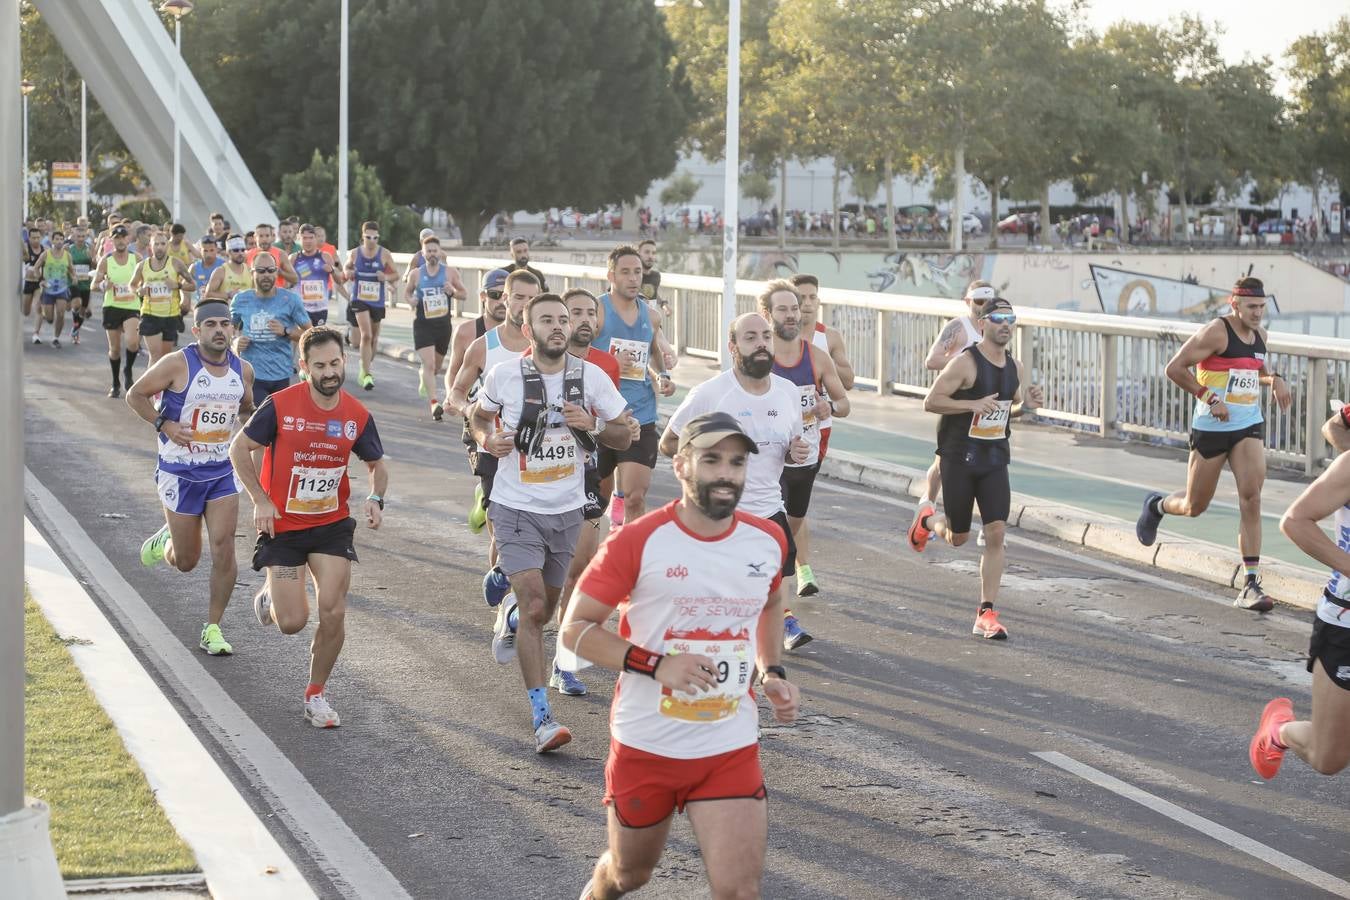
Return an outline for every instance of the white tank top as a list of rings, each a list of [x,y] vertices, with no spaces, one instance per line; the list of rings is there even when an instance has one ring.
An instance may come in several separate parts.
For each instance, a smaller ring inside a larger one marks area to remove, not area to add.
[[[962,316],[959,320],[962,324],[965,335],[965,340],[962,351],[982,340],[982,336],[971,321],[968,316]]]
[[[1317,612],[1318,617],[1329,624],[1350,628],[1350,610],[1333,603],[1325,596],[1320,600]],[[1342,550],[1350,553],[1350,503],[1339,508],[1334,517],[1336,545]],[[1327,593],[1341,600],[1350,601],[1350,577],[1334,570],[1326,588]]]
[[[826,327],[823,323],[818,322],[815,326],[814,330],[811,336],[811,344],[820,348],[829,354],[828,337]],[[832,427],[832,416],[828,415],[818,420],[818,424],[822,434]]]

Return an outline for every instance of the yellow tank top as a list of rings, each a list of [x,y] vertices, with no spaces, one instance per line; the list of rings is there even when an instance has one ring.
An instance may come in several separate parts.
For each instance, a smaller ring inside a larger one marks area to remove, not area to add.
[[[185,267],[190,265],[192,261],[189,245],[185,239],[176,251],[171,241],[168,245],[167,250],[169,257],[179,260]]]
[[[223,267],[222,289],[228,298],[232,298],[234,294],[240,291],[252,289],[253,281],[251,270],[248,266],[243,267],[242,273],[235,270],[232,264],[227,262]]]
[[[157,271],[153,268],[153,260],[146,260],[142,269],[142,315],[165,317],[178,315],[179,309],[179,292],[177,288],[178,280],[172,259],[166,259],[164,267]]]

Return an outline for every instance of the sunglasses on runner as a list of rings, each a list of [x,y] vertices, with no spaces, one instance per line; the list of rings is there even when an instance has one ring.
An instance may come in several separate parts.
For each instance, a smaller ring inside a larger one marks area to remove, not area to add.
[[[502,298],[504,291],[500,290],[489,290],[485,292],[490,300],[498,300]]]
[[[370,234],[368,233],[363,235],[363,240],[368,241],[379,241],[379,234]]]
[[[998,325],[1011,325],[1016,323],[1017,317],[1014,313],[1008,312],[994,312],[981,317]]]
[[[273,274],[277,273],[278,269],[277,267],[259,267],[252,270],[257,274]]]

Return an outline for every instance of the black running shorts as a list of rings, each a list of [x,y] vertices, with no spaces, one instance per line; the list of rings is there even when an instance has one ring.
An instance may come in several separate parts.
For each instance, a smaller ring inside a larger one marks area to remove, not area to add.
[[[600,478],[597,466],[591,465],[584,468],[584,489],[586,501],[582,509],[584,520],[592,521],[603,518],[607,505],[601,502]]]
[[[355,518],[349,518],[337,522],[305,529],[279,533],[274,537],[268,537],[264,532],[258,535],[251,567],[257,572],[268,566],[298,567],[305,564],[311,554],[327,555],[341,557],[353,562],[358,561],[354,548]]]
[[[785,578],[795,575],[797,551],[796,545],[784,511],[780,511],[768,518],[782,529],[786,539],[787,552],[781,574]]]
[[[176,337],[181,323],[178,315],[166,316],[159,316],[143,314],[141,318],[140,333],[142,337],[160,336],[164,341],[171,341]]]
[[[1200,454],[1203,459],[1210,459],[1229,454],[1240,441],[1249,438],[1256,438],[1264,443],[1265,433],[1265,425],[1263,421],[1244,429],[1229,431],[1215,431],[1192,429],[1190,437],[1190,448]]]
[[[372,323],[382,321],[385,317],[387,308],[383,305],[373,306],[363,301],[355,300],[350,302],[351,316],[355,321],[355,314],[362,312],[368,312]]]
[[[817,463],[811,466],[785,466],[780,479],[780,485],[787,515],[796,518],[805,518],[809,508],[814,482],[821,466]]]
[[[649,468],[655,469],[658,456],[659,437],[655,423],[641,425],[639,438],[623,451],[615,450],[600,443],[598,450],[598,467],[601,479],[608,478],[621,462],[637,462]]]
[[[1315,616],[1309,651],[1308,671],[1313,672],[1314,662],[1320,660],[1325,672],[1338,687],[1350,691],[1350,612],[1346,613],[1347,627],[1333,625]]]
[[[1011,501],[1008,467],[1005,463],[967,463],[958,457],[944,455],[941,460],[941,480],[945,515],[953,535],[965,534],[970,531],[974,506],[978,504],[981,520],[986,525],[995,522],[1006,522],[1010,512]]]
[[[426,347],[434,347],[436,353],[443,356],[447,353],[451,339],[451,324],[448,316],[435,320],[425,320],[413,319],[413,340],[415,350],[420,350]]]
[[[111,308],[105,306],[102,310],[102,321],[104,329],[110,331],[121,330],[125,322],[131,319],[140,319],[141,315],[139,309]]]

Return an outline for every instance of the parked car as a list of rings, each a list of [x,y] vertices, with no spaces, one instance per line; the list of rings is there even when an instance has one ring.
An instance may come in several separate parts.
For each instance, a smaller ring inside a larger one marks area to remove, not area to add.
[[[964,212],[962,220],[962,228],[963,234],[972,235],[981,235],[984,231],[984,224],[978,215],[972,212]],[[950,227],[949,224],[950,214],[944,214],[940,217],[939,226],[943,231],[948,231]]]
[[[1038,222],[1039,214],[1023,212],[1011,214],[998,222],[997,226],[999,234],[1026,234],[1031,230],[1033,223]]]

